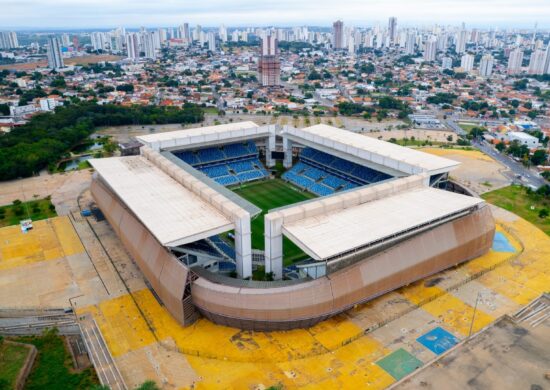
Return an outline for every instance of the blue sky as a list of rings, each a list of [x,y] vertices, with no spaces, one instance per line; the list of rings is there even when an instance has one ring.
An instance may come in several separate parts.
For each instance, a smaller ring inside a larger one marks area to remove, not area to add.
[[[531,28],[537,21],[540,28],[550,28],[550,0],[269,0],[56,0],[0,0],[0,29],[29,27],[54,28],[108,28],[118,26],[135,27],[142,26],[174,26],[186,22],[208,26],[217,26],[224,22],[227,26],[276,25],[284,26],[303,25],[329,25],[334,19],[342,19],[347,24],[357,26],[371,26],[377,23],[385,25],[389,16],[397,16],[400,25],[428,26],[435,23],[444,24],[458,24],[463,21],[470,26],[491,26]]]

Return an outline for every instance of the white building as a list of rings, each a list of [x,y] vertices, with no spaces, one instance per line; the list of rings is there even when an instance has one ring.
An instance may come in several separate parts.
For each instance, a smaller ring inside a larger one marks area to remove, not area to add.
[[[425,42],[424,55],[424,60],[427,61],[435,61],[436,57],[437,49],[437,39],[434,35],[428,38],[429,39]]]
[[[464,53],[466,49],[467,37],[467,31],[465,30],[460,30],[457,36],[456,45],[456,51],[459,55],[460,54]]]
[[[48,68],[52,69],[64,68],[64,64],[62,56],[60,40],[56,36],[51,36],[48,39],[47,48]]]
[[[139,38],[137,33],[129,33],[126,37],[126,41],[127,57],[128,59],[135,60],[139,58],[140,57]]]
[[[215,52],[216,50],[216,36],[214,32],[210,31],[207,35],[208,45],[208,50],[212,52]]]
[[[523,132],[510,132],[506,134],[510,142],[514,141],[518,141],[521,145],[526,145],[529,149],[538,148],[540,144],[539,139]]]
[[[467,53],[462,56],[461,61],[461,68],[466,72],[470,72],[473,70],[474,64],[474,56],[468,53]]]
[[[18,39],[17,36],[16,32],[11,31],[13,32],[0,32],[0,49],[10,49],[19,47]]]
[[[445,69],[452,69],[453,65],[452,67],[453,63],[452,58],[448,57],[443,57],[442,60],[442,68]]]
[[[540,75],[544,74],[545,70],[545,65],[546,55],[545,51],[541,50],[534,50],[531,55],[529,64],[528,73],[531,74]]]
[[[481,59],[479,71],[480,76],[485,77],[490,77],[492,74],[494,62],[494,59],[492,55],[488,54],[485,54]]]
[[[521,70],[523,59],[523,52],[521,49],[517,48],[511,52],[509,57],[507,70],[509,74],[517,74],[521,72]]]
[[[40,99],[39,102],[41,111],[51,111],[55,109],[58,105],[57,101],[55,99],[51,98],[43,98],[45,99]]]

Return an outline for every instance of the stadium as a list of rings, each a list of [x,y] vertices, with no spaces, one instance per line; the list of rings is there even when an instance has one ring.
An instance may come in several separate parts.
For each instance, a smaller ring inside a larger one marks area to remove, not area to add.
[[[243,329],[278,330],[307,327],[385,293],[486,253],[492,245],[495,226],[488,204],[449,181],[449,172],[458,166],[457,162],[325,125],[299,129],[288,126],[259,126],[251,121],[140,136],[140,155],[89,160],[95,170],[91,188],[93,198],[143,273],[157,297],[177,321],[184,325],[193,323],[200,314],[216,323]]]

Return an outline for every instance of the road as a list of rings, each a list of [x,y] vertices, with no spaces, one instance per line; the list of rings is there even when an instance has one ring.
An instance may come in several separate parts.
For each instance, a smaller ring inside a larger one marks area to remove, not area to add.
[[[548,183],[536,173],[526,167],[522,164],[514,160],[508,156],[499,152],[485,141],[474,140],[471,144],[483,152],[507,167],[513,174],[512,181],[521,181],[523,185],[528,185],[537,188]],[[453,131],[459,135],[464,136],[467,134],[457,123],[452,120],[447,120],[446,123]],[[520,175],[521,180],[517,179]]]
[[[536,173],[530,170],[518,162],[508,156],[497,151],[485,141],[475,141],[471,144],[504,165],[514,174],[514,180],[518,181],[517,177],[521,176],[521,180],[522,184],[532,186],[530,187],[538,188],[548,183]]]

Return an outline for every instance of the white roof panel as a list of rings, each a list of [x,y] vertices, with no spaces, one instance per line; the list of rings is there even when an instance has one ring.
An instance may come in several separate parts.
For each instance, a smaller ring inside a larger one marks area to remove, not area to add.
[[[225,138],[231,138],[236,135],[241,136],[245,136],[246,134],[239,134],[238,130],[255,129],[259,127],[258,125],[251,121],[231,123],[213,126],[192,128],[161,133],[144,135],[136,137],[139,140],[149,145],[160,144],[162,148],[178,146],[189,144],[191,139],[198,137],[201,137],[206,140],[224,140],[218,136],[225,135]],[[237,134],[230,135],[233,132],[237,132]]]
[[[234,224],[213,207],[173,179],[146,159],[138,156],[97,159],[88,160],[103,179],[159,241],[163,246],[174,246],[181,245],[209,237],[234,228]]]
[[[390,197],[370,202],[327,214],[311,217],[288,223],[283,223],[283,232],[307,253],[317,260],[326,259],[410,229],[467,209],[484,202],[482,199],[467,196],[427,187],[404,192]]]
[[[449,171],[460,164],[459,162],[433,155],[409,148],[400,146],[392,143],[379,140],[375,138],[340,129],[328,125],[321,124],[301,129],[288,129],[287,132],[301,138],[319,143],[319,139],[327,140],[329,142],[320,142],[326,146],[330,145],[339,150],[351,152],[361,158],[397,169],[407,171],[407,166],[420,168],[420,170],[405,172],[411,174],[425,172],[441,173]],[[357,149],[355,152],[353,148]],[[363,151],[367,153],[360,153]]]

